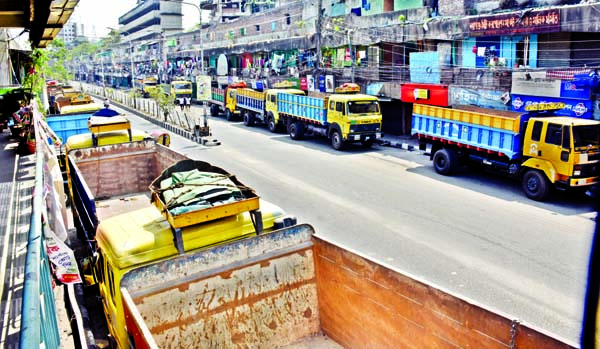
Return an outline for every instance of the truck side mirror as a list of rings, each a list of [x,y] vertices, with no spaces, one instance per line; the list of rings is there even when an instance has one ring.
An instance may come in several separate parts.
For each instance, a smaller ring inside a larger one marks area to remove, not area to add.
[[[80,261],[81,268],[83,273],[84,281],[87,286],[91,286],[96,284],[96,279],[94,275],[94,265],[97,259],[97,258],[90,257],[86,257],[81,260]]]

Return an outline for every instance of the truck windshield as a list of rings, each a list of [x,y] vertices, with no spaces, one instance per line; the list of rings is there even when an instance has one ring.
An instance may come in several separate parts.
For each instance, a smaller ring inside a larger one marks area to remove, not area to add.
[[[157,82],[145,82],[144,85],[149,86],[156,86],[157,84]]]
[[[173,88],[176,89],[191,89],[191,84],[183,83],[175,83],[174,85],[173,83]]]
[[[357,114],[374,113],[378,113],[379,111],[378,101],[352,101],[352,102],[348,102],[348,110],[349,114]]]
[[[579,126],[573,126],[573,134],[574,146],[575,148],[588,147],[596,147],[600,145],[600,125],[581,125]]]

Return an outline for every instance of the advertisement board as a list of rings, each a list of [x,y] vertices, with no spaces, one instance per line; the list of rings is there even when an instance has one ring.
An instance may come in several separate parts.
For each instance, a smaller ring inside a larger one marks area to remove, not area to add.
[[[200,76],[196,76],[196,85],[197,83],[196,95],[195,97],[197,101],[205,101],[210,99],[211,95],[211,78],[212,77],[208,76],[198,75]]]
[[[512,108],[513,111],[524,112],[538,111],[551,110],[561,108],[555,113],[558,115],[574,117],[587,119],[591,119],[593,114],[593,105],[591,100],[570,99],[562,98],[542,97],[513,94],[511,102]]]
[[[333,93],[335,88],[333,75],[326,75],[325,77],[325,81],[326,87],[325,92],[328,92]]]
[[[448,105],[449,93],[447,85],[429,84],[421,84],[407,83],[401,85],[401,100],[404,102],[415,103],[447,107]]]

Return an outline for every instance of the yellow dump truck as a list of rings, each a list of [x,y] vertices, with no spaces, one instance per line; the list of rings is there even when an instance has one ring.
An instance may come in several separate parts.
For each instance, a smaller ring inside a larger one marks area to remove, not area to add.
[[[225,117],[229,122],[239,115],[239,111],[236,105],[237,101],[236,96],[238,89],[242,89],[248,86],[243,82],[237,82],[222,88],[216,87],[211,87],[211,98],[207,102],[207,104],[210,109],[211,116],[218,116],[221,111],[225,113]]]
[[[260,122],[266,124],[270,132],[275,132],[285,128],[279,115],[277,104],[277,97],[279,93],[284,93],[305,96],[305,92],[299,89],[285,88],[280,88],[268,89],[265,91],[257,91],[247,88],[237,89],[236,98],[237,102],[236,106],[242,115],[245,126],[253,126],[256,122]]]
[[[361,142],[364,147],[371,147],[376,139],[381,139],[382,115],[377,97],[361,94],[358,84],[345,84],[335,89],[336,93],[323,98],[295,95],[281,92],[277,93],[277,105],[280,122],[286,126],[291,138],[295,140],[303,139],[306,134],[320,135],[329,138],[334,149],[341,150],[347,142]]]
[[[149,264],[160,263],[180,255],[194,255],[198,250],[294,224],[296,220],[286,216],[280,208],[260,199],[252,189],[244,185],[234,176],[222,169],[204,162],[191,160],[185,156],[159,144],[147,136],[140,138],[136,131],[131,130],[126,120],[113,121],[115,116],[104,121],[93,119],[90,126],[92,133],[70,137],[67,143],[68,178],[73,204],[74,221],[78,236],[88,244],[84,274],[90,283],[97,283],[104,313],[114,346],[130,348],[129,338],[127,334],[120,290],[121,278],[128,272]]]
[[[160,88],[159,84],[158,83],[158,78],[154,77],[144,77],[146,78],[136,80],[136,89],[139,91],[143,98],[148,98],[151,94],[152,93]]]
[[[589,188],[600,181],[600,122],[570,117],[555,116],[549,111],[522,113],[496,110],[467,106],[458,106],[454,108],[445,108],[415,104],[413,108],[412,134],[418,136],[421,144],[431,143],[431,157],[435,171],[443,175],[452,174],[459,166],[470,165],[487,168],[510,175],[520,180],[525,194],[531,199],[541,201],[549,197],[551,186],[559,189],[582,188]]]
[[[182,103],[184,97],[185,97],[191,100],[192,94],[192,82],[185,80],[175,80],[170,83],[170,89],[169,94],[173,96]]]

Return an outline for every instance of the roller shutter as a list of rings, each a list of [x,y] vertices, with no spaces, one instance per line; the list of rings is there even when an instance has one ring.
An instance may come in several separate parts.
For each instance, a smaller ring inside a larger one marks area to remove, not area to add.
[[[571,49],[571,55],[572,61],[571,66],[582,66],[584,65],[596,67],[600,65],[600,47],[598,43],[600,39],[600,33],[588,32],[590,33],[572,33],[571,37],[572,42]]]
[[[565,32],[558,32],[560,33],[542,34],[538,34],[538,67],[542,68],[563,67],[570,67],[570,55],[571,33]]]

